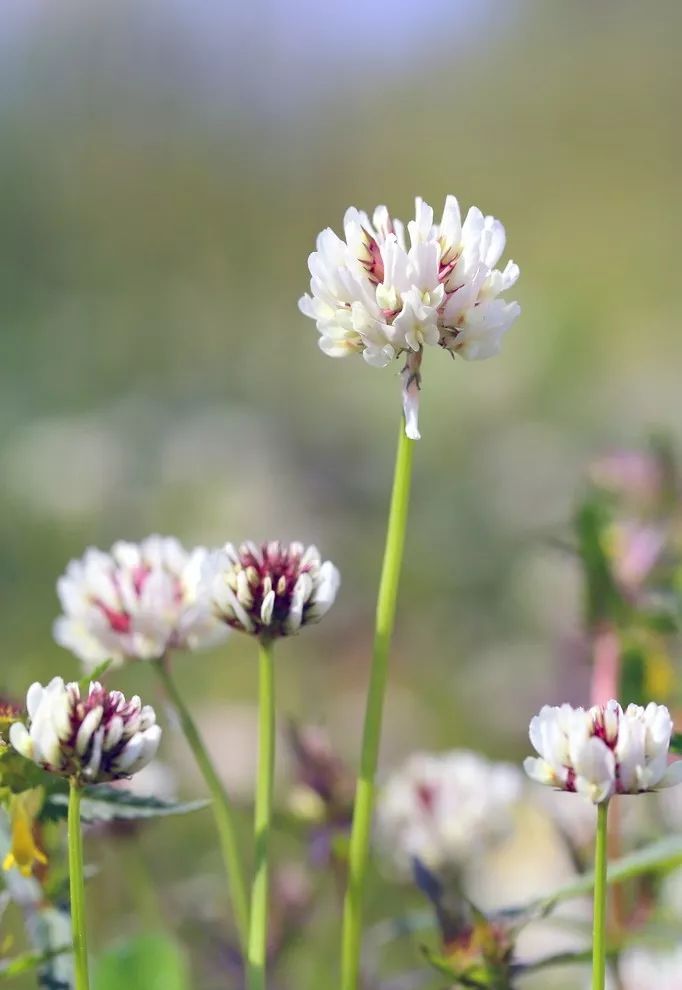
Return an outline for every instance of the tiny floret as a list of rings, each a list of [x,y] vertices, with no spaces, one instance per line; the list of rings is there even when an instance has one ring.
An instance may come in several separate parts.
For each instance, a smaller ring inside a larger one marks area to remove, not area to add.
[[[139,544],[117,542],[108,553],[90,547],[82,559],[72,561],[56,585],[63,612],[54,625],[54,635],[57,642],[74,653],[89,670],[107,660],[115,661],[156,659],[173,649],[195,649],[213,644],[225,636],[227,631],[213,616],[209,607],[198,596],[199,576],[208,551],[199,547],[188,553],[175,538],[151,536]]]
[[[376,818],[376,843],[379,851],[400,877],[409,878],[422,866],[437,874],[456,874],[468,866],[474,857],[483,853],[505,837],[513,828],[515,807],[521,796],[523,777],[512,764],[490,762],[479,754],[464,749],[440,754],[417,753],[388,778],[379,795]]]
[[[28,725],[15,721],[10,730],[10,742],[16,751],[48,771],[66,777],[74,777],[84,783],[100,783],[128,777],[145,767],[156,755],[161,736],[153,707],[143,705],[137,695],[127,701],[122,692],[105,690],[99,682],[91,682],[87,694],[83,694],[77,682],[65,683],[62,678],[56,677],[46,686],[34,682],[27,694]]]
[[[502,338],[521,312],[517,302],[503,300],[502,294],[513,286],[519,275],[519,267],[510,260],[502,271],[496,267],[504,251],[506,236],[501,222],[472,206],[463,222],[456,197],[449,195],[439,224],[434,222],[433,208],[417,197],[414,218],[406,227],[380,205],[370,220],[367,214],[352,207],[345,214],[343,240],[328,228],[317,237],[316,250],[309,256],[310,292],[298,301],[301,312],[316,322],[321,351],[335,358],[360,353],[368,364],[383,368],[404,354],[403,399],[408,437],[418,439],[417,412],[422,349],[436,346],[469,360],[485,359],[498,352]]]
[[[260,637],[273,638],[295,634],[302,626],[317,622],[325,615],[334,602],[340,583],[340,573],[330,561],[322,562],[317,548],[297,542],[285,545],[275,541],[259,545],[252,542],[243,543],[236,549],[231,543],[210,555],[204,567],[202,586],[216,617],[231,627]]]
[[[631,704],[624,711],[616,700],[611,700],[605,705],[593,707],[587,710],[565,704],[559,707],[544,706],[530,722],[530,739],[539,757],[528,757],[524,763],[525,772],[533,779],[561,790],[583,794],[596,804],[607,801],[615,794],[638,794],[674,785],[682,781],[682,761],[667,763],[673,725],[668,709],[652,702],[645,707]]]

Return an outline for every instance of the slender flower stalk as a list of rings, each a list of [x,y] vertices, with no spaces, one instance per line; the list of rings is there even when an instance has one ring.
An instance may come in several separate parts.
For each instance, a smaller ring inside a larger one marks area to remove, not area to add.
[[[266,970],[268,905],[268,851],[272,812],[272,795],[275,754],[275,721],[273,643],[275,639],[295,635],[307,626],[319,622],[333,605],[340,582],[340,575],[331,561],[322,561],[317,548],[296,541],[288,544],[272,541],[260,545],[248,541],[238,545],[228,544],[210,555],[203,569],[200,590],[201,597],[209,603],[212,615],[227,626],[258,639],[260,670],[259,731],[259,759],[254,826],[256,862],[252,891],[250,922],[245,947],[249,990],[265,990]]]
[[[273,641],[269,638],[261,638],[259,650],[259,740],[257,784],[254,823],[255,845],[255,869],[252,888],[249,939],[248,944],[248,990],[266,990],[266,978],[268,918],[269,857],[275,753],[275,694],[273,652]]]
[[[609,801],[604,801],[598,805],[597,829],[596,835],[595,856],[594,910],[593,923],[593,957],[592,990],[604,990],[606,970],[606,910],[607,888],[607,826]]]
[[[375,799],[375,780],[380,743],[384,698],[387,679],[389,650],[394,623],[408,512],[414,441],[408,438],[401,419],[384,555],[378,595],[373,655],[362,742],[360,773],[356,791],[349,857],[349,877],[344,906],[342,944],[342,990],[357,990],[361,949],[363,900],[368,865],[372,818]]]
[[[183,732],[212,798],[212,807],[220,842],[236,924],[242,946],[246,947],[248,934],[248,903],[246,882],[243,873],[233,808],[184,700],[172,676],[167,658],[160,658],[154,665],[179,718]]]
[[[68,812],[68,843],[71,911],[75,977],[75,990],[88,990],[89,984],[85,914],[85,898],[83,864],[82,832],[80,814],[81,786],[77,777],[73,776],[70,781]]]

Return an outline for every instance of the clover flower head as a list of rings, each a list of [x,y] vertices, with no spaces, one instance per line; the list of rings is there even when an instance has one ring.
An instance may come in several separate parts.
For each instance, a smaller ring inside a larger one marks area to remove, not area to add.
[[[99,682],[91,682],[87,694],[82,694],[78,682],[65,683],[61,677],[56,677],[46,686],[34,682],[27,694],[28,725],[15,721],[10,730],[10,742],[16,751],[48,771],[64,777],[75,777],[85,783],[100,783],[128,777],[140,770],[152,760],[158,750],[161,734],[153,708],[143,705],[137,695],[128,700],[119,691],[107,691]]]
[[[562,790],[583,794],[596,804],[609,800],[615,794],[636,794],[671,786],[682,781],[682,760],[668,765],[668,754],[673,725],[667,707],[651,703],[645,707],[631,704],[624,711],[616,700],[611,700],[605,705],[593,707],[587,710],[565,704],[559,707],[544,706],[530,722],[530,739],[540,757],[529,757],[523,762],[526,773],[533,779]]]
[[[343,239],[327,227],[318,237],[315,251],[309,256],[310,292],[298,301],[301,312],[316,322],[321,350],[334,358],[360,353],[368,364],[384,368],[402,353],[407,357],[403,374],[403,399],[408,437],[419,438],[417,419],[422,349],[437,346],[468,360],[486,359],[498,352],[502,338],[521,312],[518,303],[503,300],[502,294],[514,285],[520,273],[517,265],[510,261],[502,271],[496,267],[505,248],[506,234],[500,221],[472,206],[462,223],[459,204],[451,194],[446,200],[440,223],[434,223],[433,208],[417,197],[414,218],[405,228],[383,205],[376,208],[371,221],[367,214],[352,207],[345,212]]]
[[[208,551],[200,547],[188,553],[175,538],[151,536],[139,544],[118,541],[108,553],[90,547],[82,559],[72,561],[58,582],[57,589],[64,614],[55,621],[54,635],[57,642],[74,653],[89,670],[108,659],[120,663],[126,660],[156,659],[173,649],[193,649],[211,645],[226,635],[226,628],[215,620],[208,605],[198,598],[199,576]]]
[[[230,627],[260,637],[273,638],[295,634],[303,626],[320,621],[334,602],[340,582],[339,572],[330,561],[323,562],[316,547],[296,542],[287,545],[275,541],[258,545],[247,541],[237,548],[229,543],[209,556],[203,571],[202,586],[216,616]]]
[[[417,866],[422,865],[434,873],[458,873],[476,855],[480,855],[506,836],[513,828],[514,808],[521,796],[522,776],[513,765],[501,763],[493,763],[478,754],[463,749],[441,754],[416,753],[384,783],[377,803],[376,834],[378,847],[385,853],[396,873],[404,878],[412,877]]]

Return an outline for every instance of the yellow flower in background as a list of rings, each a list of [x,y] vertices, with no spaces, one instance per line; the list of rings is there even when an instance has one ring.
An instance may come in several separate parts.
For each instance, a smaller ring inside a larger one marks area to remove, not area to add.
[[[5,871],[16,867],[25,877],[31,876],[36,864],[47,865],[47,856],[36,844],[34,836],[34,823],[43,801],[42,787],[31,790],[12,795],[9,810],[11,825],[11,847],[2,864]]]

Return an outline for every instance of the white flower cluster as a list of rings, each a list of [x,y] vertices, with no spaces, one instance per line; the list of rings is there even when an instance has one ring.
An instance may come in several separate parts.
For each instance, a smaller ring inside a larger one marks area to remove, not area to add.
[[[457,872],[467,865],[472,856],[483,852],[508,834],[512,830],[514,808],[521,796],[522,776],[514,766],[503,763],[493,763],[476,753],[464,749],[438,754],[420,753],[412,755],[387,781],[379,794],[376,816],[376,834],[378,846],[386,855],[398,875],[407,878],[412,876],[416,864],[422,864],[432,872]]]
[[[70,650],[90,668],[106,660],[147,659],[159,658],[170,649],[198,648],[215,642],[226,635],[226,631],[212,614],[207,602],[201,601],[198,594],[201,571],[208,552],[202,547],[187,552],[175,538],[153,535],[138,544],[118,541],[108,553],[90,547],[82,559],[71,561],[66,572],[58,581],[57,588],[64,613],[54,624],[54,637],[59,644]]]
[[[679,990],[682,986],[682,946],[667,952],[651,950],[643,947],[633,947],[622,954],[619,963],[619,976],[623,990]]]
[[[320,335],[319,346],[329,356],[338,357],[360,352],[369,365],[384,367],[403,352],[407,354],[403,393],[408,435],[418,438],[417,415],[420,363],[423,346],[438,346],[469,360],[486,359],[499,351],[501,339],[521,312],[518,303],[505,301],[500,295],[513,286],[519,275],[519,267],[510,260],[502,271],[496,268],[505,247],[506,236],[501,222],[472,206],[463,223],[456,198],[448,195],[440,223],[434,223],[433,209],[420,198],[416,199],[415,219],[407,223],[407,238],[403,224],[391,216],[385,206],[378,206],[371,221],[366,213],[350,207],[344,216],[344,240],[327,227],[318,237],[315,251],[309,256],[310,292],[298,301],[301,312],[315,321]]]
[[[259,546],[252,542],[244,543],[237,549],[231,543],[210,555],[204,570],[203,585],[214,613],[229,626],[254,635],[273,637],[292,635],[305,625],[317,622],[324,616],[334,602],[340,582],[339,572],[330,561],[323,562],[316,547],[294,542],[285,546],[275,541]]]
[[[530,739],[540,758],[528,757],[523,766],[532,779],[559,789],[583,794],[595,803],[607,801],[615,794],[636,794],[673,785],[682,780],[682,760],[668,766],[668,753],[673,724],[667,708],[651,703],[645,708],[632,704],[624,711],[617,701],[612,700],[603,706],[595,706],[587,710],[565,704],[559,707],[544,706],[530,722]]]
[[[260,546],[248,542],[235,549],[231,544],[211,552],[200,546],[188,552],[174,538],[153,536],[138,544],[119,542],[107,553],[90,547],[82,559],[72,561],[56,586],[65,613],[55,621],[54,634],[58,643],[70,650],[90,669],[104,661],[155,660],[176,649],[197,649],[210,646],[227,637],[230,626],[257,635],[279,636],[295,634],[301,626],[319,621],[333,604],[341,578],[331,561],[322,562],[317,548],[295,543],[286,546],[274,541]]]
[[[61,677],[55,677],[46,687],[36,682],[29,689],[26,702],[29,719],[28,726],[16,721],[10,728],[10,742],[19,753],[52,773],[68,777],[76,777],[83,782],[100,783],[130,776],[145,767],[156,755],[161,736],[153,708],[142,705],[139,697],[135,696],[128,701],[119,691],[107,691],[97,682],[91,682],[87,696],[82,696],[78,682],[65,683]]]

